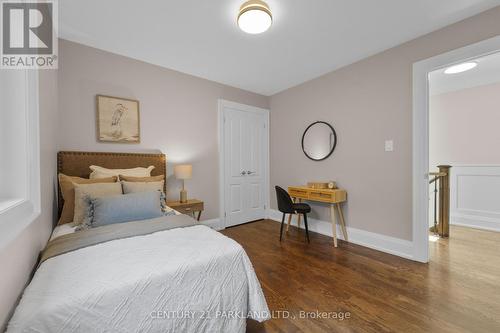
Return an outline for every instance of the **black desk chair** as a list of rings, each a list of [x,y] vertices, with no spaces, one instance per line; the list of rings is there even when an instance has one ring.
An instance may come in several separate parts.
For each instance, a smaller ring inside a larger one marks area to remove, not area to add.
[[[307,218],[307,213],[311,212],[311,208],[308,204],[302,203],[293,203],[291,198],[287,191],[282,188],[276,185],[275,187],[277,198],[278,207],[279,211],[283,213],[280,231],[280,243],[282,239],[282,232],[286,214],[303,214],[304,218],[304,222],[306,233],[307,242],[309,243],[308,225]]]

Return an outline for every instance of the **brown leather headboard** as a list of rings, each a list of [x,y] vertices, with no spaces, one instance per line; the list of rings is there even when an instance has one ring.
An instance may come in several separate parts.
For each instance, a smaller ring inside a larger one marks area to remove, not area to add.
[[[89,152],[65,151],[60,151],[57,156],[57,172],[70,176],[75,176],[88,178],[91,172],[88,166],[96,165],[112,169],[121,169],[139,167],[147,167],[151,165],[155,166],[151,173],[152,176],[165,175],[165,192],[166,190],[166,156],[162,154],[132,153]],[[63,204],[63,201],[59,185],[58,186],[58,216],[60,216]]]

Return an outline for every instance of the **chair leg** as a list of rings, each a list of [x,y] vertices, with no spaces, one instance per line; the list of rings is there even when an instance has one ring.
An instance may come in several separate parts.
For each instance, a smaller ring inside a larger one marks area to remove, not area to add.
[[[310,243],[308,230],[308,226],[307,215],[306,213],[302,214],[304,215],[304,221],[306,233],[307,242]]]
[[[283,214],[280,230],[280,243],[282,239],[282,237],[283,227],[285,219],[285,213],[283,213]]]

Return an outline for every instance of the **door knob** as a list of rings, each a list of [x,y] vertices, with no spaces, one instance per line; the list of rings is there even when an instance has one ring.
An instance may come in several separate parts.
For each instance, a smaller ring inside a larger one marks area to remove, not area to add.
[[[247,171],[247,174],[250,175],[254,173],[255,172],[249,171]]]
[[[242,170],[241,175],[246,175],[246,173],[247,172],[243,171]]]

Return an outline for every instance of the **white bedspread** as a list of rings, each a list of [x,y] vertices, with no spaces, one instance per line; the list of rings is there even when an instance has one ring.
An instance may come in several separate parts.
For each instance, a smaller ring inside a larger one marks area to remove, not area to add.
[[[81,249],[48,259],[40,266],[22,298],[9,324],[7,332],[219,332],[245,332],[247,315],[261,322],[269,317],[269,311],[259,283],[252,266],[244,250],[238,243],[207,227],[202,225],[163,231],[148,235],[116,240]]]

